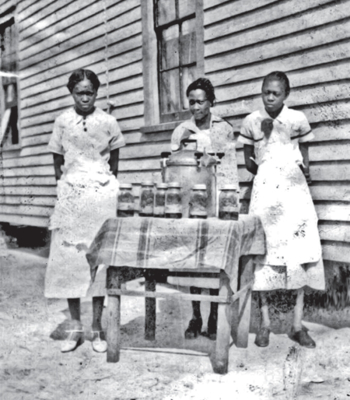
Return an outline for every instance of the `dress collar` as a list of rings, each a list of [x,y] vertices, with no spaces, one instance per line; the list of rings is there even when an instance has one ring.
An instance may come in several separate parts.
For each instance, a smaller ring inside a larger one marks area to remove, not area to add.
[[[193,132],[199,132],[200,130],[196,125],[195,120],[193,115],[189,120],[184,121],[183,126],[185,128]],[[219,117],[211,113],[211,116],[209,129],[211,129],[213,125],[214,122],[219,122],[223,120]]]
[[[272,118],[267,112],[264,107],[262,110],[262,112],[261,112],[263,117],[268,119],[272,119],[281,123],[283,123],[283,120],[285,120],[286,116],[288,113],[288,107],[284,104],[282,109],[278,116],[276,118]]]

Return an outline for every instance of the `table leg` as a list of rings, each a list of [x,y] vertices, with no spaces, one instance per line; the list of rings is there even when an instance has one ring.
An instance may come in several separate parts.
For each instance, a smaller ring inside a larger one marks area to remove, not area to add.
[[[230,322],[227,315],[229,308],[227,304],[219,303],[218,308],[218,320],[216,346],[215,355],[215,359],[214,372],[221,374],[225,374],[228,372],[229,352],[230,330]],[[229,279],[224,271],[220,271],[220,285],[219,296],[223,296],[229,298],[232,294],[229,283]]]
[[[239,300],[238,312],[237,319],[236,346],[239,348],[247,348],[248,346],[249,333],[251,310],[251,290],[248,290]],[[253,275],[254,271],[253,258],[250,256],[241,257],[241,266],[240,283],[239,288],[241,288],[252,281],[254,276]]]
[[[120,330],[120,295],[108,295],[108,289],[120,289],[121,285],[121,269],[114,267],[109,267],[107,271],[107,292],[108,296],[107,315],[107,362],[118,362],[120,357],[120,341],[121,337]]]
[[[155,340],[156,326],[156,298],[147,298],[146,296],[145,303],[145,331],[144,336],[145,340],[149,340],[151,341]],[[145,290],[153,292],[156,291],[156,279],[154,271],[146,270],[145,275]]]

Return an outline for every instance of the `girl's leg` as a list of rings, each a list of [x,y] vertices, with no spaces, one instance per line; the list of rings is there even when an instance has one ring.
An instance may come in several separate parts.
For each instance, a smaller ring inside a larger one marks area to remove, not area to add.
[[[302,346],[309,348],[315,348],[316,344],[312,338],[309,335],[306,329],[302,326],[302,322],[304,302],[304,289],[302,288],[297,290],[297,295],[296,304],[294,309],[293,332],[292,338],[296,341]]]
[[[256,336],[255,343],[256,345],[260,347],[264,347],[268,346],[269,342],[270,326],[270,322],[268,304],[266,292],[259,292],[260,303],[261,315],[262,316],[261,325],[259,330]]]
[[[92,300],[93,315],[92,328],[93,331],[102,331],[102,316],[104,301],[104,297],[93,297]]]
[[[265,328],[269,328],[270,326],[269,310],[268,305],[267,297],[266,292],[259,292],[260,301],[261,307],[261,314],[262,316],[261,327]]]
[[[214,340],[216,340],[217,326],[218,305],[218,303],[211,302],[210,305],[210,312],[208,320],[208,335],[209,339]],[[210,289],[210,295],[213,296],[217,296],[219,293],[219,289]]]
[[[185,338],[187,339],[191,339],[196,338],[201,331],[202,325],[202,321],[200,307],[200,301],[192,301],[192,318],[189,323],[188,327],[185,332]],[[201,292],[201,288],[194,287],[190,287],[190,293],[193,294],[200,294]]]
[[[71,315],[71,319],[74,321],[80,321],[80,299],[78,298],[70,298],[72,299],[67,299],[68,301],[69,310]]]
[[[75,350],[83,341],[83,328],[80,319],[80,298],[72,298],[68,300],[68,305],[71,317],[70,329],[67,332],[68,336],[65,341],[62,342],[61,349],[62,352],[69,352]]]
[[[294,313],[293,328],[295,332],[302,330],[302,319],[303,315],[304,299],[304,289],[300,289],[298,290],[297,291],[297,296],[296,303],[294,309]]]
[[[97,352],[102,353],[107,351],[107,343],[105,339],[105,335],[102,329],[102,316],[104,301],[104,297],[93,297],[92,300],[93,315],[92,328],[93,333],[92,346],[93,350]]]

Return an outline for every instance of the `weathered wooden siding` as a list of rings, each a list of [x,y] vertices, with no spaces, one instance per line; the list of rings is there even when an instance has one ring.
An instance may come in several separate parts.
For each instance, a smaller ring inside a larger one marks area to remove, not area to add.
[[[292,107],[303,111],[312,125],[316,138],[310,147],[312,185],[311,190],[320,221],[319,226],[323,247],[324,259],[342,262],[350,262],[350,154],[349,83],[350,1],[311,0],[304,2],[293,0],[284,1],[268,0],[261,1],[241,0],[233,1],[205,0],[205,72],[216,88],[217,102],[216,111],[230,120],[238,132],[242,120],[247,114],[261,106],[260,92],[262,79],[269,71],[278,70],[286,71],[291,81],[292,91],[287,104]],[[243,198],[249,200],[251,175],[245,170],[242,146],[238,146],[239,171]]]
[[[295,0],[204,0],[205,72],[216,88],[217,102],[216,113],[227,117],[238,131],[243,117],[261,105],[260,93],[262,77],[273,70],[287,71],[293,89],[287,104],[304,111],[312,125],[317,138],[310,147],[311,173],[314,182],[311,189],[319,217],[325,259],[348,263],[350,251],[350,179],[349,96],[350,0],[310,0],[302,2]],[[87,67],[97,72],[103,82],[97,104],[106,108],[106,72],[105,29],[108,33],[109,98],[117,103],[113,113],[118,120],[128,143],[121,151],[119,181],[134,182],[137,195],[140,182],[146,179],[160,180],[159,153],[169,149],[169,140],[174,123],[145,134],[140,131],[144,124],[143,93],[141,0],[109,0],[99,1],[55,0],[17,0],[21,85],[21,150],[4,150],[2,155],[4,166],[0,196],[0,221],[30,225],[46,226],[56,195],[51,153],[46,152],[54,118],[73,103],[65,86],[68,76],[74,68]],[[238,146],[239,169],[243,204],[249,200],[251,175],[244,168],[242,147]],[[0,13],[9,7],[9,1],[0,0]]]
[[[74,0],[36,0],[17,1],[17,21],[19,32],[21,123],[21,148],[16,150],[6,147],[2,153],[3,165],[0,198],[0,221],[27,225],[46,226],[55,200],[56,192],[52,156],[47,150],[47,143],[50,137],[54,119],[65,109],[73,104],[71,96],[65,86],[69,75],[75,68],[90,68],[98,74],[102,83],[97,103],[101,108],[106,108],[106,65],[109,71],[109,98],[115,102],[113,113],[119,122],[130,148],[122,151],[120,164],[121,178],[129,179],[130,173],[141,168],[129,158],[133,143],[140,141],[139,127],[143,125],[142,38],[140,0],[105,0],[97,2],[93,0],[80,1]],[[0,13],[9,8],[9,1],[0,1]],[[106,51],[106,30],[108,34],[108,51]]]

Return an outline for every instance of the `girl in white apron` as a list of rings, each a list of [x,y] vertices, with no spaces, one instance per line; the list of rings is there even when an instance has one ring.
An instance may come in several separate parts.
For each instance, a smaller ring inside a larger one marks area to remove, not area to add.
[[[119,184],[116,178],[118,170],[119,148],[126,144],[115,118],[94,105],[100,83],[95,73],[89,70],[81,69],[72,73],[67,86],[76,104],[56,118],[51,138],[48,146],[54,157],[54,163],[57,182],[57,200],[53,214],[50,220],[50,227],[52,231],[50,253],[45,280],[45,296],[49,298],[67,298],[71,318],[66,340],[62,343],[61,352],[73,351],[84,340],[83,329],[80,317],[80,297],[92,297],[93,312],[92,331],[93,335],[92,347],[95,352],[106,352],[107,345],[101,323],[103,304],[105,294],[106,268],[100,268],[94,283],[91,286],[90,269],[85,254],[100,227],[106,219],[115,217]]]
[[[249,213],[260,216],[266,234],[267,254],[255,258],[255,277],[253,290],[260,292],[262,322],[255,341],[258,346],[265,347],[269,344],[270,323],[266,292],[279,289],[298,290],[294,314],[292,338],[301,345],[310,348],[315,347],[315,343],[302,324],[304,297],[304,287],[308,286],[317,290],[325,290],[325,283],[320,240],[317,227],[317,217],[308,186],[310,182],[307,142],[313,139],[314,135],[306,118],[302,112],[290,109],[284,103],[290,92],[289,80],[283,72],[276,71],[269,74],[263,80],[262,91],[263,109],[253,112],[244,119],[240,135],[238,140],[243,143],[246,167],[255,176]]]

